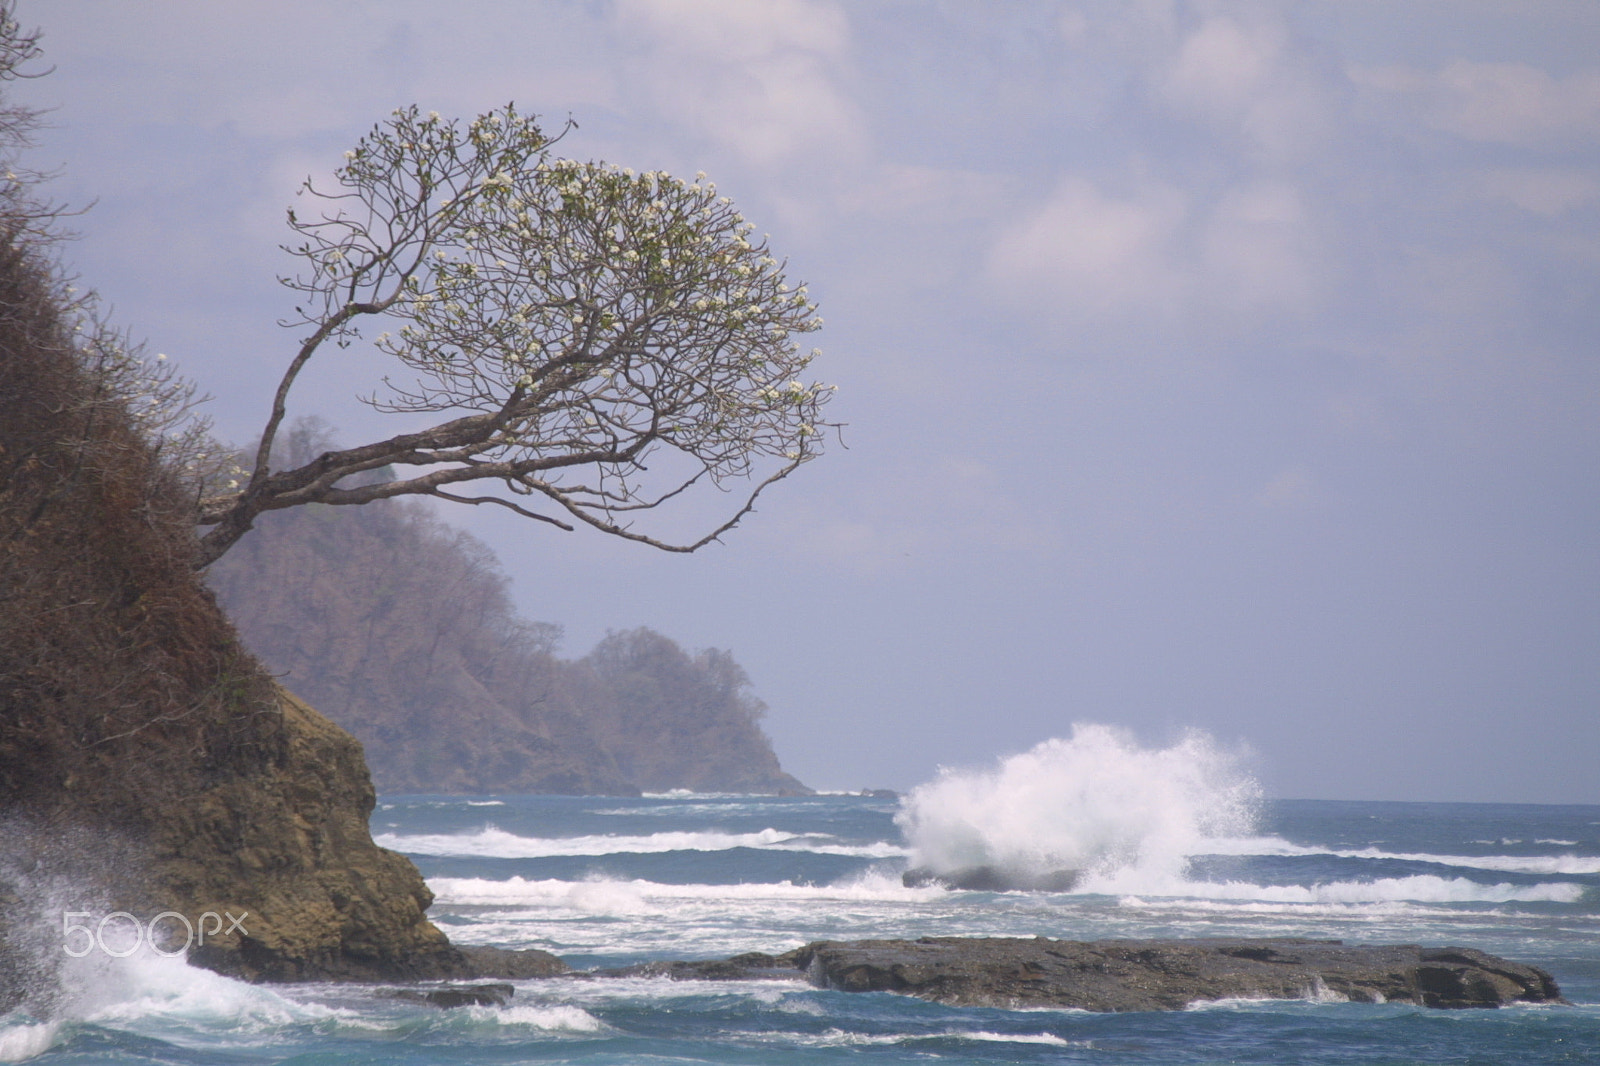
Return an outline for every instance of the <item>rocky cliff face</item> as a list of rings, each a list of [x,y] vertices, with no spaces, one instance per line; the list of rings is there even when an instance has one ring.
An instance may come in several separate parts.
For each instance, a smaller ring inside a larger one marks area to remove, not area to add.
[[[444,935],[424,917],[432,897],[411,861],[373,845],[367,824],[376,799],[357,741],[294,696],[279,691],[285,739],[284,756],[259,772],[203,788],[180,808],[169,810],[151,826],[151,884],[170,908],[185,914],[250,912],[241,924],[248,933],[223,936],[191,954],[191,961],[252,980],[436,976],[464,969]]]
[[[53,968],[62,958],[63,910],[99,916],[122,909],[145,920],[169,910],[196,922],[207,912],[247,914],[240,927],[214,936],[192,957],[214,968],[252,978],[382,977],[463,974],[472,967],[423,916],[429,893],[410,861],[372,845],[366,823],[375,799],[358,744],[350,736],[280,689],[248,654],[190,566],[192,529],[180,479],[147,438],[97,356],[64,318],[61,285],[29,252],[0,243],[0,883],[0,1008],[49,994]]]

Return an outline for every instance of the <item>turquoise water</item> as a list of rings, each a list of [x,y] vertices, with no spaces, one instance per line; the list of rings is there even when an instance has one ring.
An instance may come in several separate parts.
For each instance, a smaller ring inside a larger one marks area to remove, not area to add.
[[[1028,816],[1039,862],[1078,861],[1087,872],[1074,893],[984,893],[901,886],[905,866],[959,845],[1006,855],[1007,814],[969,812],[969,820],[903,810],[898,801],[833,795],[800,799],[679,795],[639,798],[385,796],[372,822],[379,842],[412,855],[437,895],[431,915],[457,942],[550,949],[578,968],[789,949],[811,939],[936,935],[1041,935],[1069,938],[1290,935],[1475,947],[1550,969],[1575,1006],[1452,1012],[1312,1000],[1199,1004],[1183,1012],[1114,1015],[951,1008],[887,994],[852,995],[785,983],[675,983],[647,978],[521,981],[511,1006],[441,1011],[384,999],[376,987],[321,985],[250,987],[160,957],[99,960],[62,1019],[7,1018],[0,1025],[0,1058],[45,1063],[253,1064],[460,1063],[1328,1063],[1600,1063],[1600,807],[1279,801],[1263,804],[1250,822],[1184,817],[1112,824],[1118,815],[1081,810],[1058,841]]]

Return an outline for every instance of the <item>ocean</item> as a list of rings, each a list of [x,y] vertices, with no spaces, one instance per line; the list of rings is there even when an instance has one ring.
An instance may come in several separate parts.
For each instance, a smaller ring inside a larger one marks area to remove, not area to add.
[[[148,954],[98,961],[62,1019],[0,1018],[0,1062],[196,1064],[728,1063],[1489,1064],[1600,1063],[1600,807],[1264,800],[1193,752],[1133,767],[1134,787],[1085,789],[1082,779],[1038,783],[1087,753],[1082,742],[997,773],[945,776],[903,798],[842,795],[790,798],[675,793],[638,798],[383,796],[372,822],[375,839],[414,858],[437,897],[431,916],[457,943],[545,948],[581,969],[787,950],[812,940],[935,935],[1109,937],[1295,936],[1477,948],[1548,969],[1574,1005],[1450,1011],[1329,1000],[1199,1002],[1186,1011],[1119,1014],[949,1007],[885,993],[851,994],[784,982],[685,982],[640,978],[521,981],[509,1006],[439,1009],[384,998],[377,987],[320,984],[253,987]],[[912,863],[969,862],[976,857],[1014,869],[1074,863],[1083,873],[1071,892],[988,892],[904,887],[900,874]]]

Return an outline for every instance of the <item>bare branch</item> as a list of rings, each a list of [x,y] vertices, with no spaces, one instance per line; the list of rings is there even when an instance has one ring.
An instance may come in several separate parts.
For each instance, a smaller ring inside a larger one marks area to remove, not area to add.
[[[782,263],[710,181],[551,157],[552,140],[510,104],[463,125],[413,107],[396,112],[349,151],[330,191],[304,185],[305,209],[288,215],[300,271],[283,282],[300,298],[293,325],[309,327],[276,390],[247,485],[202,501],[201,567],[223,554],[263,512],[310,502],[350,504],[408,494],[498,505],[562,528],[575,527],[523,507],[514,497],[546,495],[585,526],[667,550],[692,552],[734,527],[762,491],[820,453],[830,389],[803,376],[817,352],[803,353],[796,338],[822,326],[803,285],[790,290]],[[392,360],[396,369],[366,402],[381,412],[442,417],[430,428],[320,455],[292,470],[273,471],[274,446],[304,367],[329,341],[340,348],[362,341]],[[738,513],[692,544],[671,544],[619,522],[618,516],[662,507],[697,484],[760,479]],[[417,475],[372,486],[347,480],[378,467],[422,468]],[[491,496],[465,496],[443,490],[470,481],[500,486]],[[367,323],[392,325],[366,341],[361,331]]]

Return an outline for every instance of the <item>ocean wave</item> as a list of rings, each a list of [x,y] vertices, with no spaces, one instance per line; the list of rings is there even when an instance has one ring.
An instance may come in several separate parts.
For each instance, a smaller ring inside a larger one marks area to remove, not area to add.
[[[903,800],[896,819],[910,845],[914,865],[942,874],[988,866],[1021,883],[1060,871],[1107,871],[1135,865],[1172,874],[1180,873],[1188,856],[1212,852],[1214,839],[1238,839],[1255,832],[1261,793],[1259,785],[1240,768],[1240,753],[1226,749],[1204,733],[1192,731],[1168,749],[1143,749],[1130,734],[1104,725],[1076,723],[1068,738],[1053,738],[984,770],[942,770],[936,779],[916,787]]]
[[[678,851],[718,852],[738,848],[804,852],[866,858],[890,858],[906,855],[906,848],[886,841],[863,844],[847,844],[825,835],[790,832],[769,828],[752,833],[729,833],[717,831],[679,831],[637,835],[593,835],[573,837],[526,837],[488,825],[474,831],[452,834],[378,834],[373,839],[381,846],[404,853],[446,857],[527,858],[591,856],[618,854],[654,854]]]
[[[490,1019],[502,1025],[523,1026],[543,1030],[589,1033],[602,1031],[607,1028],[601,1020],[580,1007],[569,1005],[515,1005],[497,1009],[481,1008]]]
[[[40,1055],[55,1043],[61,1026],[59,1022],[7,1024],[0,1019],[0,1061],[5,1063],[20,1062]]]
[[[949,895],[940,887],[907,888],[897,879],[873,875],[849,882],[827,886],[801,885],[789,882],[725,884],[667,884],[639,879],[572,881],[545,879],[528,880],[516,875],[506,880],[436,877],[426,882],[439,905],[449,906],[560,907],[588,914],[638,914],[685,901],[707,902],[772,900],[809,902],[850,901],[925,902]]]
[[[780,796],[768,793],[715,792],[711,791],[703,792],[686,789],[675,789],[663,792],[642,792],[641,799],[701,799],[742,800],[776,802],[791,802],[805,797]]]
[[[1506,873],[1574,876],[1600,874],[1600,856],[1567,855],[1484,855],[1474,856],[1442,853],[1393,851],[1371,846],[1355,849],[1295,844],[1279,837],[1212,838],[1204,843],[1204,854],[1246,857],[1256,856],[1327,857],[1366,860],[1402,861]],[[1563,845],[1571,843],[1562,841],[1539,841],[1544,844]]]
[[[1446,878],[1430,875],[1419,875],[1401,878],[1386,878],[1369,881],[1341,881],[1310,885],[1262,885],[1245,882],[1182,882],[1108,894],[1122,895],[1126,905],[1139,905],[1141,897],[1153,896],[1296,904],[1363,904],[1393,902],[1438,903],[1445,904],[1480,903],[1543,902],[1574,903],[1583,897],[1586,888],[1569,882],[1531,885],[1485,884],[1462,878]],[[1114,888],[1109,885],[1086,886],[1089,890]]]
[[[1402,861],[1506,873],[1577,876],[1600,874],[1600,856],[1567,855],[1482,855],[1476,856],[1442,853],[1393,851],[1373,846],[1352,849],[1296,844],[1279,837],[1262,836],[1258,837],[1221,837],[1206,839],[1193,854],[1245,857],[1325,857],[1367,860]],[[1540,840],[1540,844],[1574,846],[1574,841]],[[1486,842],[1484,844],[1505,844],[1505,841]]]

